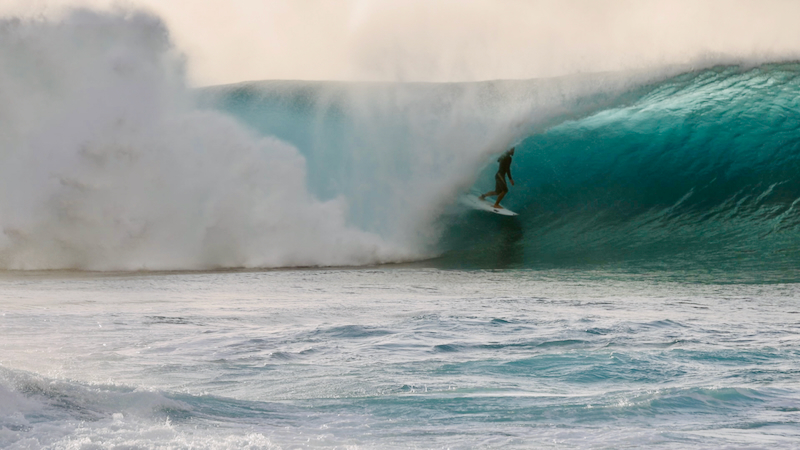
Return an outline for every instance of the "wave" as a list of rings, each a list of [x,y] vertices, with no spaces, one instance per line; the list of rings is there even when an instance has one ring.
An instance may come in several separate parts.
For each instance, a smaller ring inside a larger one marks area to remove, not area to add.
[[[274,410],[295,412],[272,403],[260,403],[261,410],[256,410],[244,402],[207,396],[171,395],[161,392],[114,385],[89,385],[71,381],[50,379],[26,372],[0,367],[0,445],[4,448],[67,448],[91,445],[101,448],[123,447],[128,448],[154,447],[169,448],[199,447],[206,448],[271,448],[276,447],[266,435],[255,432],[239,432],[241,428],[227,434],[219,433],[218,428],[228,422],[238,423],[255,417],[264,421],[284,419]],[[213,426],[198,427],[196,423],[190,428],[185,426],[187,421],[209,419]]]
[[[413,421],[414,426],[447,431],[448,437],[474,425],[475,414],[481,414],[481,422],[532,424],[546,423],[604,425],[610,421],[647,420],[659,424],[670,422],[681,432],[718,427],[720,418],[729,418],[728,426],[738,430],[785,424],[786,419],[773,413],[797,411],[791,390],[772,388],[666,386],[571,396],[562,392],[522,392],[518,389],[462,387],[415,385],[397,385],[383,390],[381,394],[305,399],[295,401],[243,400],[227,397],[155,391],[118,385],[95,385],[69,380],[50,379],[26,372],[0,367],[0,443],[5,448],[68,448],[90,443],[99,448],[125,447],[282,448],[290,444],[298,445],[320,436],[319,429],[330,429],[324,437],[327,443],[362,439],[362,428],[353,428],[352,423],[368,424],[366,438],[380,443],[391,442]],[[543,383],[555,372],[567,373],[573,382],[603,383],[603,377],[584,377],[585,363],[574,364],[581,355],[565,355],[566,366],[537,367],[525,359],[514,367],[491,361],[475,361],[461,367],[447,366],[445,370],[471,369],[472,377],[489,367],[507,377],[537,378]],[[607,357],[590,358],[590,364],[609,364]],[[680,417],[693,416],[689,426]]]
[[[798,64],[790,63],[698,69],[670,67],[638,72],[595,74],[550,79],[469,83],[367,83],[266,81],[195,90],[186,87],[182,60],[161,20],[144,13],[102,13],[76,9],[61,22],[0,20],[0,175],[5,183],[0,198],[0,269],[139,270],[351,265],[423,260],[440,267],[492,268],[622,264],[631,267],[735,267],[792,271],[798,258],[800,121]],[[497,154],[513,144],[518,148],[512,169],[518,182],[504,202],[521,215],[511,220],[460,208],[455,199],[468,190],[489,190]]]
[[[417,233],[432,230],[432,238],[415,242],[437,256],[433,265],[464,268],[535,267],[595,264],[698,269],[792,270],[800,254],[798,239],[800,184],[797,179],[800,150],[799,65],[792,63],[756,66],[720,66],[667,76],[663,73],[603,75],[545,80],[453,84],[349,85],[338,83],[266,82],[226,86],[206,93],[213,103],[266,135],[275,135],[296,145],[309,160],[311,189],[321,196],[344,195],[355,207],[350,220],[385,237],[394,231],[374,221],[379,219]],[[490,191],[496,164],[490,155],[517,143],[513,170],[517,183],[504,203],[521,215],[512,220],[445,205],[467,189]],[[414,201],[439,212],[422,219],[414,208]]]
[[[719,67],[680,75],[646,88],[638,98],[576,120],[567,121],[525,139],[518,148],[516,162],[517,186],[508,197],[508,207],[520,211],[520,221],[499,223],[486,239],[475,242],[470,236],[481,232],[491,218],[468,215],[450,229],[450,263],[460,258],[486,264],[482,258],[504,258],[503,263],[515,265],[611,262],[687,267],[793,270],[800,255],[798,236],[800,221],[800,64],[768,64],[757,68]]]

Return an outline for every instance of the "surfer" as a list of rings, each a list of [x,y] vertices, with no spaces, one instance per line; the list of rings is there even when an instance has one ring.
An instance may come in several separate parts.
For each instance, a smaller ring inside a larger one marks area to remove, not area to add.
[[[508,192],[509,190],[505,180],[506,174],[513,187],[514,181],[511,174],[510,167],[515,150],[513,146],[511,149],[506,152],[498,159],[499,167],[495,177],[496,185],[494,190],[481,195],[479,198],[483,200],[488,196],[498,196],[493,206],[495,208],[502,209],[500,202]]]

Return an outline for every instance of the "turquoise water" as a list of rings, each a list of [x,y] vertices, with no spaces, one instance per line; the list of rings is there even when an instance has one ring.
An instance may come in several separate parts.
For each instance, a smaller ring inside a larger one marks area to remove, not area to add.
[[[477,448],[794,448],[800,435],[798,291],[795,284],[733,284],[677,282],[664,278],[595,271],[443,271],[435,269],[378,269],[162,274],[19,273],[3,275],[0,331],[0,447],[9,448]]]
[[[483,146],[479,136],[497,129],[496,117],[511,109],[524,126],[510,134],[507,143],[518,147],[512,168],[517,184],[503,203],[521,215],[513,221],[462,211],[438,218],[441,235],[436,241],[437,266],[469,268],[580,267],[599,265],[672,270],[736,272],[746,278],[763,271],[770,278],[796,279],[798,254],[800,146],[800,68],[795,64],[773,64],[753,68],[723,67],[688,72],[661,80],[622,86],[595,78],[441,85],[349,85],[326,83],[260,83],[236,85],[216,93],[215,102],[261,132],[288,140],[308,158],[309,183],[321,197],[342,195],[351,202],[351,222],[391,239],[396,232],[379,221],[396,219],[381,210],[386,205],[396,210],[403,191],[394,189],[395,182],[413,186],[422,179],[443,177],[458,159],[477,158],[485,169],[458,180],[453,189],[487,191],[493,187],[494,158],[481,154],[504,151],[505,145]],[[453,144],[436,140],[439,131],[451,138],[465,132],[470,139]],[[430,153],[443,154],[446,159],[418,168]],[[421,199],[436,192],[424,190]],[[416,150],[421,141],[429,146]]]

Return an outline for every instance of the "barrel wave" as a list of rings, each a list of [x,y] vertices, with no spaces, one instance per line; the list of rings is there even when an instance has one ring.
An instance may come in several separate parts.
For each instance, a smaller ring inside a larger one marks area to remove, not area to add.
[[[798,227],[800,132],[800,82],[797,65],[776,65],[752,69],[722,68],[681,75],[646,89],[636,101],[603,110],[579,120],[565,122],[524,140],[517,157],[518,188],[509,199],[509,206],[521,210],[520,224],[505,224],[498,236],[503,252],[518,259],[512,264],[605,262],[614,261],[637,264],[665,264],[674,267],[703,265],[707,268],[791,270],[798,260]],[[463,235],[481,225],[459,223],[452,239],[465,246]],[[460,258],[471,259],[474,255],[453,251]],[[492,254],[484,247],[477,248],[478,255]]]
[[[593,266],[749,273],[792,275],[798,262],[800,119],[800,65],[792,63],[653,68],[641,71],[575,75],[557,78],[466,83],[389,83],[264,81],[197,89],[186,87],[184,61],[160,19],[149,14],[74,10],[59,21],[0,19],[0,171],[0,269],[180,270],[415,263],[450,268],[511,268]],[[503,203],[520,214],[511,220],[459,206],[458,197],[469,191],[491,190],[497,155],[515,144],[517,151],[511,168],[517,183]]]
[[[800,222],[800,162],[800,65],[786,63],[754,67],[724,66],[682,73],[660,81],[629,85],[604,82],[587,87],[586,79],[417,86],[360,88],[372,100],[391,95],[391,108],[355,108],[344,92],[355,88],[322,84],[246,84],[227,88],[218,103],[264,133],[274,134],[296,145],[308,158],[316,191],[323,196],[343,193],[365,207],[350,219],[385,234],[387,229],[361,220],[365,216],[393,218],[376,212],[385,204],[397,207],[398,196],[384,180],[413,183],[415,159],[435,159],[440,151],[447,157],[420,176],[426,180],[447,176],[452,185],[414,193],[422,198],[440,195],[441,215],[424,229],[436,230],[433,263],[442,267],[487,268],[610,265],[648,268],[727,270],[788,274],[800,257],[798,234]],[[521,214],[513,219],[446,206],[459,192],[491,190],[495,165],[492,155],[516,143],[517,151],[512,169],[517,182],[504,204]],[[415,149],[414,138],[437,132],[458,142],[442,141]],[[521,127],[504,128],[488,118],[521,122]],[[469,97],[472,110],[453,112],[464,105],[451,99]],[[419,126],[418,117],[435,117],[427,128]],[[468,174],[453,178],[449,163]],[[470,139],[457,138],[461,129]],[[455,117],[463,121],[455,130]]]

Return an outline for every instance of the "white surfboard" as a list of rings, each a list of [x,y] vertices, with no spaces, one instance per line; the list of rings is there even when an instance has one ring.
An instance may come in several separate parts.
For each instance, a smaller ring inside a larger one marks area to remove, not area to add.
[[[477,196],[473,194],[465,194],[460,197],[459,201],[463,204],[472,208],[506,216],[517,216],[518,214],[505,208],[494,208],[494,198],[489,198],[482,200]]]

